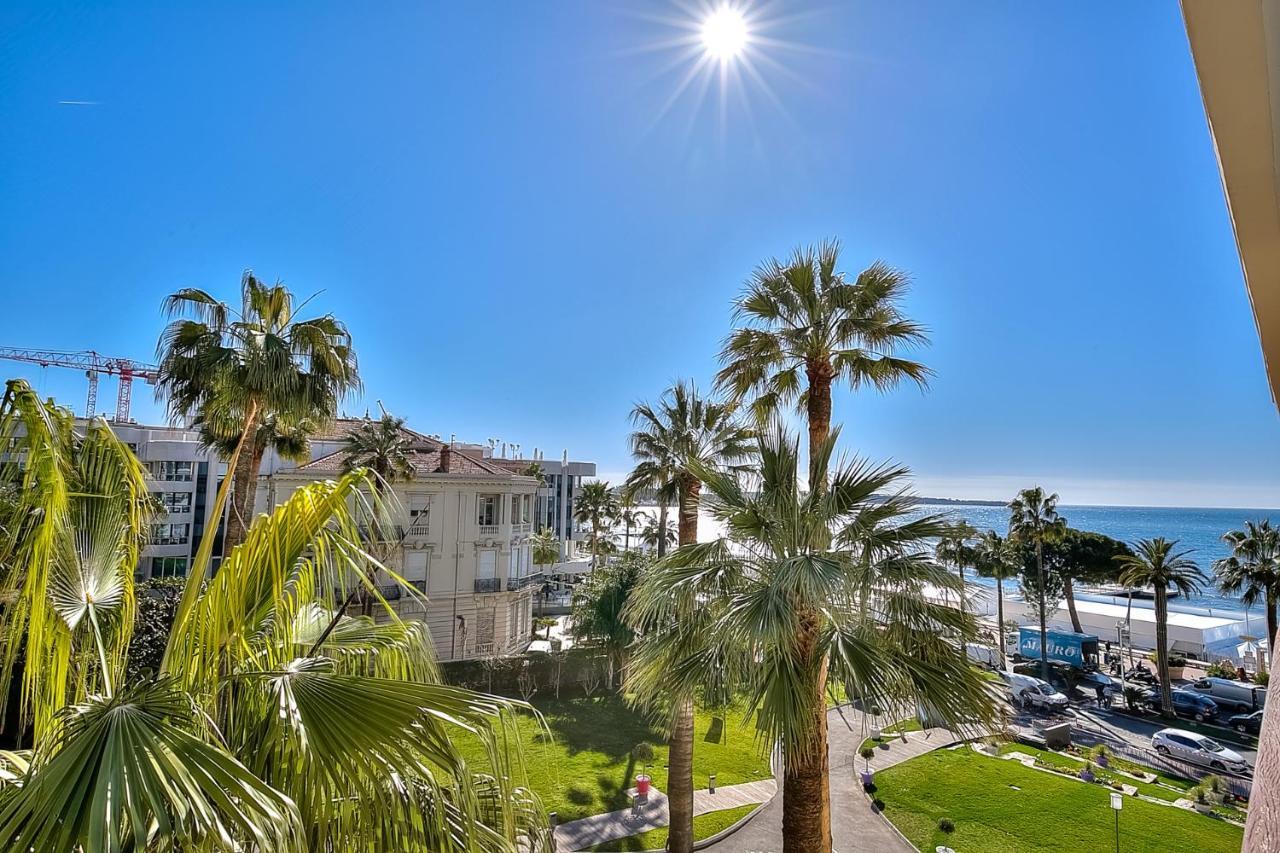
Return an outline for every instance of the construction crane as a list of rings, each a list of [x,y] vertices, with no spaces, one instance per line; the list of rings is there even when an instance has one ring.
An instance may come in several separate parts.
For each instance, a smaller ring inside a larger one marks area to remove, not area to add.
[[[133,379],[141,379],[154,385],[158,378],[158,368],[153,365],[137,362],[130,359],[105,356],[93,351],[61,351],[6,347],[0,347],[0,359],[36,364],[42,367],[54,366],[84,370],[88,383],[85,417],[92,418],[96,411],[98,380],[100,374],[118,377],[118,393],[114,421],[118,423],[128,422],[131,400],[131,388]]]

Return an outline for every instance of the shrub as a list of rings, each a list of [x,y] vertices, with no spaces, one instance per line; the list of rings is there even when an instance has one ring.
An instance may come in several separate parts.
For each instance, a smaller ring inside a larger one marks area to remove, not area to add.
[[[1269,679],[1269,671],[1262,672],[1258,672],[1253,679],[1258,684],[1264,687],[1268,685]]]
[[[875,750],[870,747],[863,747],[860,751],[860,755],[866,760],[870,760],[875,754]]]
[[[955,831],[955,827],[954,823],[950,818],[940,818],[937,825],[939,830],[949,834]]]
[[[643,741],[636,744],[633,748],[631,752],[632,757],[639,763],[647,764],[653,761],[655,754],[655,750],[652,744]]]
[[[1221,777],[1210,773],[1201,779],[1199,785],[1208,791],[1214,794],[1222,794],[1225,789],[1225,784]]]
[[[1223,660],[1210,664],[1206,670],[1206,675],[1210,677],[1216,677],[1230,679],[1236,679],[1237,671],[1234,665],[1227,661]]]

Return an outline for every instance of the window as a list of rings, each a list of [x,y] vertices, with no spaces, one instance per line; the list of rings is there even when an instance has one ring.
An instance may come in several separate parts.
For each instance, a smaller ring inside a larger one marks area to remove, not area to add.
[[[179,524],[156,524],[152,526],[152,532],[151,545],[183,545],[188,544],[190,525],[186,523]]]
[[[521,510],[520,519],[522,523],[530,523],[532,519],[532,495],[523,495],[521,501]]]
[[[496,526],[498,523],[498,517],[499,508],[498,503],[498,496],[494,495],[482,495],[478,497],[477,503],[478,511],[477,516],[478,524],[482,526]]]
[[[188,564],[188,557],[153,557],[151,563],[151,578],[182,577],[187,574]]]
[[[494,578],[496,575],[496,565],[497,551],[492,549],[488,549],[479,551],[476,578]]]
[[[519,553],[518,549],[513,549],[509,552],[508,571],[508,578],[516,578],[520,576],[519,565]]]
[[[521,499],[519,495],[511,495],[511,507],[509,520],[512,524],[521,522]]]
[[[153,495],[160,504],[166,513],[171,515],[189,513],[192,505],[192,492],[158,492]]]
[[[406,553],[405,557],[404,578],[411,582],[419,581],[424,583],[427,579],[428,561],[428,551],[411,550]]]
[[[155,461],[148,464],[153,478],[159,481],[175,482],[180,481],[191,481],[193,474],[193,463],[189,461]]]
[[[411,528],[419,528],[426,529],[429,525],[430,502],[428,496],[422,495],[411,495],[409,499],[409,510],[410,524]]]

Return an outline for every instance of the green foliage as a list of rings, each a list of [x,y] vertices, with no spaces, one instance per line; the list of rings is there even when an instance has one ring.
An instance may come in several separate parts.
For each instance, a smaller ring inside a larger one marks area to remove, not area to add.
[[[572,630],[577,639],[599,642],[609,655],[616,668],[621,668],[627,648],[635,638],[634,630],[624,615],[628,601],[642,573],[652,563],[649,558],[633,551],[610,563],[600,566],[576,586],[572,603]]]
[[[375,473],[382,483],[390,484],[411,480],[414,475],[414,469],[410,459],[411,437],[404,427],[404,419],[386,413],[378,420],[365,419],[349,432],[342,446],[342,471],[349,472],[360,469],[367,469]]]
[[[129,681],[139,680],[146,672],[157,673],[160,669],[185,582],[183,578],[159,578],[142,582],[137,586],[136,595],[137,607],[133,634],[129,646],[126,676]]]
[[[1226,660],[1212,662],[1206,669],[1206,676],[1213,677],[1231,679],[1235,679],[1237,675],[1237,669],[1234,664]]]

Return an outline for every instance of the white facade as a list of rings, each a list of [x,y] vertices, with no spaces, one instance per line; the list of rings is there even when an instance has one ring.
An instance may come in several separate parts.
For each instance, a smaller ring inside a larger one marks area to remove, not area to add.
[[[532,561],[529,539],[534,530],[539,480],[513,472],[484,458],[479,447],[446,443],[406,430],[412,441],[413,480],[393,486],[400,512],[399,526],[390,534],[388,565],[427,597],[425,608],[406,595],[395,599],[401,617],[421,619],[429,625],[438,658],[443,661],[519,653],[527,647],[532,631],[533,603],[541,584]],[[295,468],[273,457],[264,461],[256,509],[262,513],[281,502],[303,483],[335,477],[341,472],[341,437],[327,436],[313,442],[313,461]],[[396,597],[400,589],[388,581],[383,594]],[[339,421],[334,432],[350,428],[352,421]]]
[[[147,471],[149,490],[162,509],[153,522],[148,543],[141,553],[136,573],[139,578],[185,576],[205,531],[214,527],[209,523],[208,512],[213,508],[219,483],[226,473],[226,467],[211,451],[201,448],[196,431],[174,427],[111,423],[110,427],[119,439],[130,446]],[[219,524],[214,547],[215,567],[220,557],[222,530]],[[78,418],[77,426],[83,430],[88,422]]]

